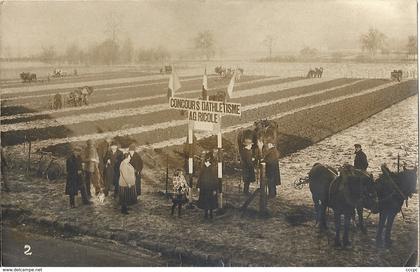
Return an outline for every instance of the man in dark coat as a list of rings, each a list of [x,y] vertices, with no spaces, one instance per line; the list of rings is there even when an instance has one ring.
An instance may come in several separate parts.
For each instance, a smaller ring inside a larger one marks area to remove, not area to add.
[[[113,186],[114,192],[114,197],[118,196],[118,187],[120,172],[120,165],[124,157],[123,152],[119,150],[116,142],[111,142],[110,149],[106,152],[104,160],[105,168],[104,174],[106,191],[110,190]]]
[[[267,196],[270,198],[274,198],[276,195],[276,186],[281,184],[280,172],[279,165],[279,153],[276,147],[274,146],[273,141],[268,141],[267,146],[266,152],[263,160],[266,164],[266,174],[268,186],[269,195]]]
[[[354,167],[361,170],[366,171],[368,166],[368,163],[366,154],[363,152],[360,144],[356,144],[354,145],[355,149],[355,152]]]
[[[254,167],[252,146],[253,144],[252,139],[245,139],[243,143],[244,146],[241,148],[240,153],[241,162],[243,179],[244,185],[244,194],[249,194],[249,189],[250,183],[255,182],[255,171]]]
[[[75,197],[78,193],[79,189],[81,192],[82,200],[84,205],[90,204],[88,197],[86,186],[84,179],[82,164],[82,159],[80,154],[82,149],[75,147],[71,155],[67,158],[66,163],[67,178],[66,182],[65,195],[69,195],[71,208],[75,208]]]
[[[210,210],[210,218],[213,218],[213,209],[217,209],[217,195],[218,185],[217,165],[214,161],[212,154],[210,152],[205,155],[204,162],[198,178],[197,188],[199,189],[199,194],[198,207],[205,210],[204,218],[207,219]]]
[[[131,157],[130,164],[134,167],[135,171],[136,179],[136,189],[137,195],[138,197],[141,193],[141,172],[143,168],[143,162],[141,156],[135,151],[136,149],[136,147],[134,143],[129,146],[129,153]]]
[[[111,138],[107,137],[106,139],[98,142],[97,147],[97,151],[99,159],[98,168],[99,168],[99,172],[105,183],[105,170],[106,162],[105,157],[107,153],[110,148]],[[107,186],[105,189],[105,195],[108,195]]]

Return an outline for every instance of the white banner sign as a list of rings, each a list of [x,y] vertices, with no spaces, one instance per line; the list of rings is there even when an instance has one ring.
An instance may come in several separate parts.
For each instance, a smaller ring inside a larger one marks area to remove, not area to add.
[[[188,118],[190,120],[207,122],[218,123],[217,119],[224,115],[230,115],[241,116],[241,104],[237,103],[233,103],[218,101],[213,101],[196,99],[182,98],[170,97],[169,104],[170,108],[182,110],[187,110],[191,112],[196,112],[196,117],[190,117],[198,119],[196,120]],[[197,115],[201,112],[200,116]]]

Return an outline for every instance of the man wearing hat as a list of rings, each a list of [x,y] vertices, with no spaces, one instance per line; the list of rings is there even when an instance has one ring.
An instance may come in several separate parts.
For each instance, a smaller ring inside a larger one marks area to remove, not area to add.
[[[66,161],[66,165],[67,177],[66,181],[65,194],[69,195],[70,205],[71,209],[75,207],[75,197],[80,189],[81,193],[82,199],[83,204],[87,205],[92,203],[88,199],[86,187],[83,174],[81,153],[82,149],[78,147],[74,147],[73,151]]]
[[[355,152],[354,167],[361,170],[366,171],[368,166],[367,156],[366,155],[362,150],[362,148],[360,144],[356,144],[354,145],[355,149]]]
[[[123,152],[119,150],[116,142],[112,141],[109,148],[106,153],[104,157],[104,163],[105,167],[104,174],[105,181],[106,195],[107,195],[108,190],[114,189],[114,197],[118,196],[118,187],[120,171],[120,165],[124,157]]]
[[[277,149],[274,144],[274,137],[267,137],[266,140],[266,146],[267,146],[263,160],[266,164],[266,174],[269,194],[268,197],[273,199],[276,195],[276,186],[281,184],[280,172],[279,165],[279,153]]]
[[[135,171],[136,179],[136,189],[137,195],[138,197],[141,193],[141,172],[143,168],[143,162],[141,157],[136,151],[136,146],[133,142],[129,147],[129,153],[131,157],[130,164],[134,167]]]
[[[243,147],[240,151],[240,155],[241,161],[242,171],[244,186],[244,194],[249,194],[249,187],[251,182],[255,182],[255,171],[253,161],[254,160],[253,155],[252,149],[253,143],[251,139],[244,139],[243,146]]]

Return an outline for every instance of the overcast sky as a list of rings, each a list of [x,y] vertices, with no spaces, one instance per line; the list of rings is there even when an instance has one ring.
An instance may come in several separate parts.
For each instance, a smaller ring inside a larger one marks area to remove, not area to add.
[[[287,1],[205,0],[144,0],[142,1],[45,1],[37,2],[19,1],[6,1],[1,4],[1,45],[15,55],[20,50],[22,55],[36,53],[44,46],[52,45],[62,51],[73,41],[84,48],[93,43],[99,43],[106,38],[106,26],[107,18],[112,12],[121,17],[120,41],[130,36],[136,46],[151,47],[161,45],[171,50],[185,49],[191,47],[193,38],[199,31],[211,30],[214,34],[218,47],[226,50],[255,51],[265,50],[262,41],[266,35],[274,35],[277,39],[274,47],[274,51],[297,51],[306,45],[323,50],[335,50],[341,48],[357,48],[359,36],[373,26],[391,38],[406,40],[408,35],[417,34],[417,9],[415,0],[293,0]]]

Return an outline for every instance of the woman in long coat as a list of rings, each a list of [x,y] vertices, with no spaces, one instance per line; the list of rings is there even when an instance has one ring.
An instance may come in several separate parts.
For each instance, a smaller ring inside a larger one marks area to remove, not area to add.
[[[119,198],[121,205],[121,212],[124,214],[128,214],[128,207],[126,206],[133,204],[137,202],[136,186],[136,182],[135,169],[130,163],[131,156],[127,153],[128,154],[124,154],[124,158],[120,165],[119,189]]]
[[[105,168],[104,175],[106,192],[112,189],[114,190],[114,197],[116,197],[118,193],[118,187],[120,172],[120,164],[124,157],[123,153],[118,148],[117,144],[114,142],[112,142],[104,157],[104,162]]]
[[[204,218],[207,219],[210,210],[210,218],[213,218],[213,209],[217,209],[217,193],[218,187],[217,164],[213,163],[213,159],[211,153],[208,153],[205,158],[204,163],[201,170],[198,178],[198,182],[197,186],[199,190],[199,194],[198,207],[205,210]]]

